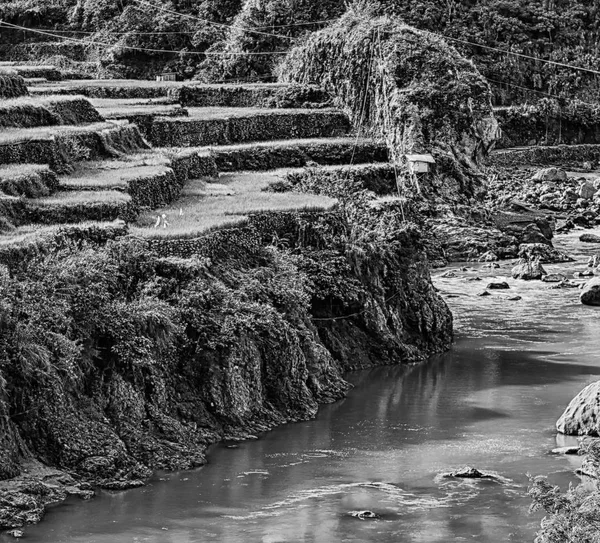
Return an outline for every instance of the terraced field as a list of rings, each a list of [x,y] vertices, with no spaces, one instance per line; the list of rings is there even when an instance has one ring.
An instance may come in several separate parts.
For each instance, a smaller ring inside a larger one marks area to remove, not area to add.
[[[361,176],[361,164],[373,164],[389,172],[386,147],[381,143],[354,137],[346,114],[330,107],[274,107],[273,99],[287,88],[281,85],[196,85],[142,81],[61,81],[48,66],[37,72],[16,66],[4,99],[0,98],[0,248],[25,245],[70,229],[123,231],[124,224],[133,235],[150,238],[171,239],[195,237],[214,229],[242,224],[252,213],[281,210],[328,210],[337,204],[330,196],[280,188],[288,176],[302,176],[303,168],[325,167],[332,175]],[[20,75],[32,75],[26,82]]]

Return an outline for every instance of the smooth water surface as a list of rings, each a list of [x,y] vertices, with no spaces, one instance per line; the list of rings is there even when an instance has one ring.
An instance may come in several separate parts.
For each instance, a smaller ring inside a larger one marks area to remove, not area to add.
[[[457,340],[451,352],[416,368],[384,367],[347,376],[356,385],[345,400],[322,408],[316,421],[287,425],[250,442],[212,447],[208,465],[196,471],[157,475],[146,487],[123,492],[102,491],[91,503],[73,499],[52,509],[40,525],[26,529],[27,542],[111,543],[116,542],[184,543],[217,542],[319,542],[360,541],[444,543],[456,541],[487,543],[532,541],[542,515],[528,513],[527,473],[548,475],[551,481],[564,486],[576,480],[572,471],[581,463],[577,457],[551,455],[551,448],[576,442],[575,438],[557,438],[554,423],[573,396],[586,384],[600,378],[600,310],[579,305],[577,289],[549,290],[545,283],[508,280],[512,288],[484,298],[474,295],[485,287],[488,277],[505,278],[510,275],[510,262],[495,271],[478,266],[464,271],[455,266],[456,278],[440,278],[445,269],[434,272],[435,282],[455,313]],[[579,258],[577,263],[548,266],[549,271],[582,271],[593,248],[577,242],[577,233],[562,238],[557,244]],[[443,479],[438,474],[467,465],[498,473],[501,482]],[[380,520],[359,520],[349,514],[366,508],[382,516]],[[507,301],[508,295],[522,295],[521,301]],[[478,274],[483,281],[465,280]]]

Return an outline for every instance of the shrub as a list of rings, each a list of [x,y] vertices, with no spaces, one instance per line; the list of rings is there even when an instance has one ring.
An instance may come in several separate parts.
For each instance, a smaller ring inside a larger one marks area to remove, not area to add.
[[[575,487],[570,487],[566,492],[562,492],[560,488],[549,484],[544,477],[531,478],[531,484],[529,494],[533,501],[532,510],[544,510],[548,515],[542,520],[541,528],[536,537],[536,543],[597,543],[600,531],[600,487],[598,479],[600,460],[600,440],[590,440],[583,441],[582,453],[587,457],[584,461],[584,466],[588,466],[591,478]]]

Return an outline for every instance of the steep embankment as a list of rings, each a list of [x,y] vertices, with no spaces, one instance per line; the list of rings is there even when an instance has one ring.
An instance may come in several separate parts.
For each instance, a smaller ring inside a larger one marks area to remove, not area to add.
[[[452,316],[432,287],[416,230],[388,215],[386,229],[373,229],[372,219],[348,225],[339,213],[309,215],[295,214],[258,215],[246,229],[219,232],[196,241],[196,258],[160,258],[139,241],[114,241],[103,247],[67,242],[63,249],[2,278],[1,361],[4,433],[2,478],[19,475],[24,459],[35,459],[107,488],[121,488],[137,484],[155,468],[181,469],[203,464],[206,444],[222,438],[241,438],[282,423],[314,417],[318,404],[339,399],[347,388],[341,374],[346,369],[384,363],[411,363],[450,345]],[[0,521],[5,528],[41,518],[44,503],[61,498],[62,489],[26,479],[3,498]],[[73,493],[88,489],[70,482]]]

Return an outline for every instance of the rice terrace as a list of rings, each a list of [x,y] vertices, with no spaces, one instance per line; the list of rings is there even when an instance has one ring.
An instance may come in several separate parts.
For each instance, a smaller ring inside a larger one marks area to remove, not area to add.
[[[448,2],[379,0],[0,0],[0,540],[60,543],[129,541],[168,542],[477,542],[596,543],[600,540],[600,88],[600,11],[596,3],[579,0],[457,0]]]

